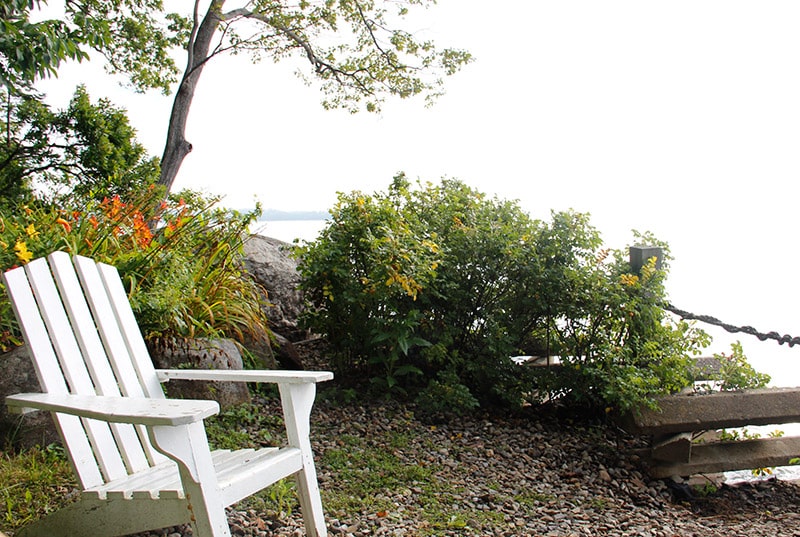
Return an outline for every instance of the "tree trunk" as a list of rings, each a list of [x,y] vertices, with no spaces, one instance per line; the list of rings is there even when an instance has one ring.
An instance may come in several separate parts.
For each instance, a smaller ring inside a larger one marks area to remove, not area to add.
[[[192,150],[192,146],[185,138],[186,125],[196,88],[206,62],[210,59],[209,53],[211,42],[221,20],[221,11],[225,0],[213,0],[209,6],[205,16],[197,29],[196,33],[187,46],[187,53],[188,57],[187,66],[174,100],[170,117],[165,147],[161,162],[161,171],[159,183],[163,185],[170,191],[184,159]]]

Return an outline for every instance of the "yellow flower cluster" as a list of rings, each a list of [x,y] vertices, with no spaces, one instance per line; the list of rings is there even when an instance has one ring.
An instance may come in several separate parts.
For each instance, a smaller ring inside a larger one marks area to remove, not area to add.
[[[23,264],[28,262],[32,259],[33,253],[28,250],[26,242],[22,241],[17,241],[14,247],[14,250],[19,261],[21,261]]]

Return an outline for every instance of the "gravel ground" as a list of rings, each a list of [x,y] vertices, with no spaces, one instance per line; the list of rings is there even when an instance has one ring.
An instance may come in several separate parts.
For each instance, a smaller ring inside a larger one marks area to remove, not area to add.
[[[414,406],[388,402],[334,403],[322,389],[312,416],[311,436],[329,532],[332,537],[525,536],[569,537],[602,536],[681,537],[800,537],[800,484],[771,479],[730,486],[697,476],[689,483],[648,479],[645,465],[632,453],[646,445],[645,439],[632,437],[614,426],[567,409],[529,408],[517,414],[480,412],[469,416],[445,420],[424,419]],[[235,507],[228,512],[233,536],[305,536],[299,509],[295,506],[288,515],[268,506]],[[302,351],[309,369],[325,369],[322,345],[314,344]],[[183,527],[142,534],[135,537],[188,537],[192,530]],[[281,414],[275,399],[257,401],[267,414]],[[697,490],[707,484],[717,487],[713,494],[702,494]]]
[[[686,485],[649,480],[640,461],[631,452],[642,443],[611,426],[589,425],[586,418],[572,421],[570,413],[529,409],[517,416],[482,414],[435,423],[418,418],[413,407],[390,403],[332,404],[320,399],[312,416],[312,435],[330,535],[343,537],[452,535],[467,536],[737,536],[800,536],[800,486],[776,480],[722,487],[714,494],[702,496]],[[347,479],[365,480],[383,469],[369,467],[369,453],[382,452],[400,467],[425,469],[426,482],[392,483],[388,479],[386,487],[343,503],[349,486],[343,481],[341,461],[333,455],[347,454]],[[228,513],[233,534],[259,537],[304,535],[298,508],[289,515],[235,508]],[[192,535],[187,527],[141,535],[179,537]],[[264,412],[279,412],[275,402],[268,401]],[[430,515],[438,509],[446,518]],[[443,492],[432,496],[430,490]]]

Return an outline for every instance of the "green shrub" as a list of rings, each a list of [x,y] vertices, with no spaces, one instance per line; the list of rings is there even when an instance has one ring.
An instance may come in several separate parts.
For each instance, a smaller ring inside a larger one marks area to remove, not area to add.
[[[231,337],[241,340],[246,334],[265,338],[266,319],[263,308],[267,302],[265,291],[245,275],[241,259],[243,239],[255,214],[243,214],[214,208],[215,201],[189,192],[164,200],[158,189],[151,187],[123,199],[117,196],[101,201],[76,201],[74,206],[30,205],[0,214],[0,270],[6,270],[57,250],[88,256],[117,267],[125,284],[144,337]],[[0,293],[0,345],[4,348],[20,343],[20,336],[6,296]]]
[[[415,399],[420,411],[431,415],[458,416],[465,414],[479,406],[479,403],[471,393],[467,387],[460,383],[457,375],[451,371],[440,371],[435,379],[431,380]]]
[[[772,380],[769,375],[757,372],[748,362],[743,350],[741,343],[737,341],[731,344],[731,354],[720,353],[714,354],[714,358],[720,363],[720,368],[718,373],[713,376],[711,380],[716,381],[720,390],[723,391],[764,388]]]
[[[664,284],[670,261],[667,245],[646,234],[633,234],[636,241],[664,249],[663,260],[650,259],[637,274],[632,274],[627,250],[603,249],[599,233],[590,225],[588,215],[570,211],[553,213],[549,222],[531,219],[516,203],[487,197],[456,180],[443,180],[439,185],[425,184],[413,189],[403,175],[397,176],[385,194],[342,193],[331,212],[332,218],[315,242],[297,248],[303,287],[310,304],[304,319],[309,327],[328,338],[338,379],[388,395],[413,393],[426,406],[449,405],[469,409],[472,401],[513,405],[560,396],[591,405],[629,410],[654,401],[653,395],[675,392],[692,384],[692,358],[708,345],[710,337],[690,323],[673,319],[664,309]],[[562,366],[556,369],[517,366],[510,357],[519,355],[560,356]],[[737,359],[731,366],[738,371],[743,368]]]
[[[516,405],[543,386],[549,392],[564,390],[590,399],[623,398],[638,390],[617,381],[618,374],[636,363],[617,359],[624,351],[632,355],[633,312],[637,312],[645,290],[641,284],[625,285],[619,281],[618,264],[606,263],[598,233],[588,223],[588,216],[571,212],[553,214],[550,224],[532,219],[513,202],[490,199],[454,179],[413,189],[402,175],[395,178],[387,193],[340,195],[329,223],[316,242],[297,248],[303,287],[311,304],[304,321],[315,330],[328,336],[338,377],[358,384],[367,379],[383,392],[425,389],[420,397],[429,401],[431,393],[460,386],[479,401]],[[516,366],[509,357],[522,354],[541,355],[548,351],[576,358],[563,386],[531,369]],[[632,370],[629,384],[644,384],[648,392],[655,386]],[[442,372],[455,375],[446,382],[434,379]]]
[[[623,251],[600,251],[595,258],[585,257],[580,269],[569,274],[571,284],[562,286],[559,293],[558,316],[550,328],[552,336],[550,347],[552,353],[560,356],[562,367],[556,372],[543,373],[539,383],[545,393],[568,393],[571,398],[591,404],[602,404],[628,411],[642,404],[654,405],[653,395],[676,392],[692,384],[692,356],[698,355],[709,343],[709,336],[689,322],[675,320],[661,307],[665,294],[663,283],[668,271],[669,254],[667,246],[648,235],[637,235],[637,239],[652,245],[660,245],[664,252],[663,267],[657,271],[655,258],[651,258],[638,274],[632,274],[628,258]]]

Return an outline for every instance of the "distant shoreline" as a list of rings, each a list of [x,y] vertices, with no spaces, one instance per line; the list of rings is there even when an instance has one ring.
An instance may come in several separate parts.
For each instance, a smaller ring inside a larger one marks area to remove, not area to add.
[[[257,221],[295,221],[326,220],[330,219],[330,214],[326,211],[284,211],[273,209],[265,209]]]

